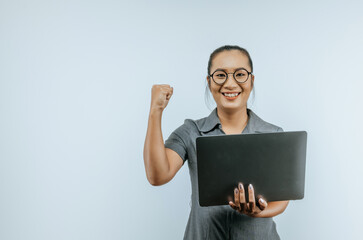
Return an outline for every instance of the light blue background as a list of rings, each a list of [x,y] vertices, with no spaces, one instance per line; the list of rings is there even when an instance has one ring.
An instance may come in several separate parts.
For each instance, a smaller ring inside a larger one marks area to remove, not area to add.
[[[285,131],[308,130],[308,143],[305,200],[291,201],[284,214],[274,217],[281,239],[361,239],[362,216],[363,150],[362,144],[363,30],[363,3],[359,1],[178,1],[21,1],[0,0],[0,239],[181,239],[188,219],[191,189],[187,164],[182,168],[170,183],[155,188],[147,182],[143,159],[143,149],[153,84],[169,84],[174,87],[174,94],[164,112],[162,123],[164,140],[187,118],[197,119],[207,116],[214,106],[207,108],[204,99],[206,69],[209,55],[217,47],[227,44],[238,44],[250,52],[254,64],[256,99],[249,106],[264,120],[282,127]]]

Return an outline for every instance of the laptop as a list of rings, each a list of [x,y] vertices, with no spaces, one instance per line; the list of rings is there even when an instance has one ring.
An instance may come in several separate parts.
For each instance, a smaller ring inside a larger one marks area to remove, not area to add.
[[[304,195],[305,178],[307,131],[287,131],[285,132],[263,133],[237,134],[208,136],[201,136],[196,138],[199,202],[200,206],[205,206],[228,205],[229,200],[234,202],[234,190],[238,185],[239,181],[243,183],[247,200],[248,198],[248,184],[253,184],[255,196],[261,195],[268,202],[272,201],[293,200],[303,199]]]

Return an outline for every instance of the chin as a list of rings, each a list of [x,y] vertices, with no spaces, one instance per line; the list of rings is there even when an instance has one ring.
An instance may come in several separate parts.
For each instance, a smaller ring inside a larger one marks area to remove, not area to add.
[[[239,103],[234,104],[232,103],[230,104],[220,104],[219,106],[224,109],[228,109],[232,110],[233,109],[240,109],[244,107],[244,105]]]

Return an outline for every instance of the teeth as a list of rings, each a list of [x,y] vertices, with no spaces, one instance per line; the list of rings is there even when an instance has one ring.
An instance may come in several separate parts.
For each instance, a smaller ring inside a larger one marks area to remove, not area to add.
[[[238,93],[231,94],[225,93],[222,94],[229,97],[234,97],[238,95]]]

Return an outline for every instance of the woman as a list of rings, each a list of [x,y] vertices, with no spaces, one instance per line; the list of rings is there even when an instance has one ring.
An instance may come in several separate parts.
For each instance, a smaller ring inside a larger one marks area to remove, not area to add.
[[[280,239],[276,229],[276,225],[272,217],[282,213],[288,205],[288,201],[267,202],[262,198],[255,196],[252,184],[248,186],[249,199],[245,198],[243,184],[239,183],[235,189],[231,189],[234,193],[234,200],[223,206],[200,207],[198,200],[198,187],[196,149],[196,137],[207,135],[240,134],[259,132],[273,132],[284,131],[280,127],[264,121],[255,114],[251,109],[247,108],[247,102],[254,84],[253,65],[249,53],[241,47],[227,45],[216,49],[210,56],[208,66],[208,75],[206,79],[209,87],[217,106],[207,117],[196,120],[185,119],[184,123],[174,131],[164,143],[161,128],[162,113],[169,101],[173,93],[173,88],[166,84],[153,85],[151,104],[144,150],[144,161],[147,178],[152,185],[157,186],[170,182],[187,159],[192,184],[191,211],[183,239]]]

